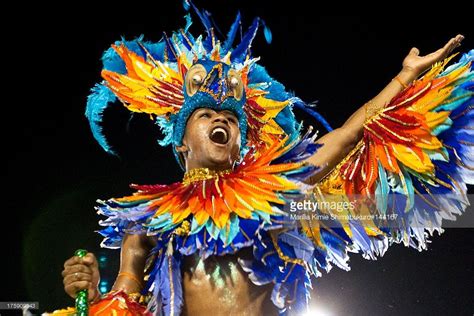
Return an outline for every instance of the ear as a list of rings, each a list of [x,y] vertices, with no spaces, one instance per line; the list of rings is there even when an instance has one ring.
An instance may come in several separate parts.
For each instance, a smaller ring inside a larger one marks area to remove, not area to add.
[[[176,151],[179,153],[185,153],[189,150],[187,146],[187,145],[184,144],[180,146],[175,146]]]

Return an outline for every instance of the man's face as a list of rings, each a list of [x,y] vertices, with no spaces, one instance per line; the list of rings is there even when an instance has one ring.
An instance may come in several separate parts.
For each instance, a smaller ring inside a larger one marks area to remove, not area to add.
[[[196,168],[209,168],[215,170],[231,169],[234,163],[240,156],[240,150],[241,138],[238,118],[230,111],[217,111],[207,108],[201,108],[194,111],[192,115],[188,119],[185,132],[183,139],[183,146],[177,147],[177,151],[182,153],[185,158],[187,171]]]

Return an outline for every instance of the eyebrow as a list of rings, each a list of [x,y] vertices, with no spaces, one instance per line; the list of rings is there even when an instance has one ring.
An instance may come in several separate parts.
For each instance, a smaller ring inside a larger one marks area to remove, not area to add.
[[[195,113],[202,112],[215,111],[209,108],[199,108],[195,110]]]
[[[237,117],[237,115],[233,112],[229,110],[222,110],[224,111],[220,111],[223,112],[225,114],[229,114],[235,116],[233,117]]]
[[[195,113],[206,112],[212,111],[215,112],[220,112],[225,114],[226,115],[231,115],[237,119],[238,118],[236,114],[230,110],[222,110],[220,111],[209,108],[204,108],[204,107],[202,108],[198,108],[195,112]]]

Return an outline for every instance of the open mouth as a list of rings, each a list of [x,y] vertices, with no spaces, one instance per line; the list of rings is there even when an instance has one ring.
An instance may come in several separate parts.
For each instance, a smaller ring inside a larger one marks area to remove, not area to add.
[[[229,132],[225,129],[222,127],[216,127],[211,130],[209,137],[211,140],[212,141],[218,144],[225,144],[228,142],[229,138]]]

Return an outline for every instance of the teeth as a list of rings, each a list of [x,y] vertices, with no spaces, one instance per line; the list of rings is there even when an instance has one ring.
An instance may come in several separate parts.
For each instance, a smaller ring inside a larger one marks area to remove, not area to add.
[[[215,127],[217,128],[213,129],[210,136],[211,140],[217,143],[223,144],[227,143],[228,139],[228,133],[225,129],[220,127]]]
[[[215,128],[212,132],[212,135],[215,135],[215,133],[220,132],[222,132],[225,136],[227,139],[227,133],[225,129],[218,127],[219,128]]]

